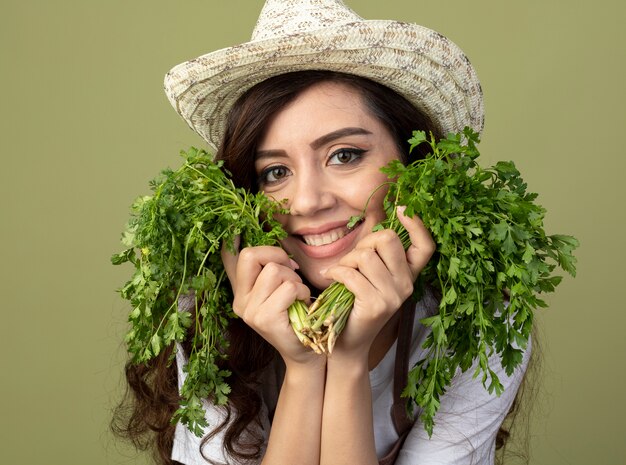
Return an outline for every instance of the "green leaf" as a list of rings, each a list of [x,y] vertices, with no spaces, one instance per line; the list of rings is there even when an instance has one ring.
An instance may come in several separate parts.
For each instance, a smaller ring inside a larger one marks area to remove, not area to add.
[[[491,228],[489,239],[494,240],[498,242],[504,242],[508,234],[509,229],[508,224],[504,221],[500,221]]]
[[[446,339],[446,336],[442,320],[440,314],[435,316],[431,317],[420,320],[423,325],[431,327],[434,338],[437,345],[441,345],[445,343]]]
[[[507,345],[502,353],[502,365],[505,370],[507,375],[510,376],[513,374],[515,368],[520,365],[523,359],[523,350],[515,348],[509,345]]]
[[[159,354],[161,350],[161,346],[162,342],[161,338],[158,334],[154,334],[151,338],[150,341],[150,345],[152,349],[153,355],[155,356]]]
[[[515,243],[510,232],[508,231],[507,231],[504,242],[502,244],[503,251],[505,252],[505,256],[510,255],[516,252],[517,248]]]
[[[450,264],[448,270],[448,274],[451,279],[455,279],[458,276],[459,268],[461,261],[460,259],[456,257],[452,257],[450,260]]]
[[[203,272],[205,274],[195,276],[192,278],[191,287],[195,290],[199,292],[212,289],[215,285],[216,281],[215,275],[208,269],[204,269]]]
[[[351,229],[355,227],[357,223],[359,223],[363,218],[362,214],[358,216],[351,216],[349,221],[347,225],[348,228]]]
[[[124,251],[118,254],[114,254],[111,258],[111,261],[113,265],[119,265],[126,262],[131,261],[131,257],[134,257],[135,252],[132,248]]]
[[[426,133],[423,131],[413,131],[413,135],[412,136],[409,140],[410,148],[411,151],[422,143],[426,141]]]
[[[457,298],[457,293],[453,287],[452,287],[447,290],[443,299],[443,301],[447,304],[451,304],[455,302]]]
[[[530,263],[535,254],[535,250],[528,242],[524,250],[524,253],[522,257],[522,261],[525,263]]]

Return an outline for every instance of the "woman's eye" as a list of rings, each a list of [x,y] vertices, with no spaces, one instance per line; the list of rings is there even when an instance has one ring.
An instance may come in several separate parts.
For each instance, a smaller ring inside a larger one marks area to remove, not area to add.
[[[282,166],[274,166],[263,170],[259,177],[259,183],[262,185],[275,183],[279,181],[285,177],[289,175],[289,171],[286,167]]]
[[[339,165],[351,163],[360,159],[365,151],[360,149],[339,149],[331,155],[329,161],[328,165]]]

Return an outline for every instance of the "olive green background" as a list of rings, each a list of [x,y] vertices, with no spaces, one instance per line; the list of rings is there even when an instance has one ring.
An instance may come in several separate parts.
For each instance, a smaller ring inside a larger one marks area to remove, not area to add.
[[[171,66],[206,52],[248,40],[262,1],[45,0],[2,0],[0,11],[0,120],[1,290],[0,339],[2,355],[0,461],[9,464],[109,464],[146,462],[111,438],[107,426],[112,406],[120,394],[127,306],[114,291],[130,276],[130,267],[111,267],[109,256],[122,249],[119,240],[133,198],[148,192],[147,182],[163,167],[179,165],[178,150],[202,143],[171,108],[162,91],[162,77]],[[347,0],[363,18],[414,21],[444,33],[461,46],[477,68],[485,91],[486,123],[482,146],[484,164],[512,158],[547,211],[547,232],[573,234],[580,239],[578,278],[566,278],[555,295],[548,297],[552,308],[538,312],[544,371],[531,428],[532,465],[619,464],[626,458],[625,356],[624,251],[625,212],[623,184],[624,158],[626,42],[624,2],[604,0],[589,2],[557,1]]]

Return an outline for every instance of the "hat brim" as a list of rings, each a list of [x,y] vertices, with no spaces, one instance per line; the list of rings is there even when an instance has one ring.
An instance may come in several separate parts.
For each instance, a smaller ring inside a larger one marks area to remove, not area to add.
[[[329,70],[362,76],[385,85],[402,95],[433,120],[443,133],[459,132],[467,125],[480,133],[484,124],[484,114],[482,90],[475,71],[469,60],[459,47],[441,34],[422,26],[394,21],[367,20],[305,33],[297,33],[278,38],[250,42],[216,51],[176,66],[165,76],[165,91],[174,108],[185,120],[213,149],[217,149],[222,138],[227,115],[235,101],[245,92],[256,84],[276,75],[303,70]]]

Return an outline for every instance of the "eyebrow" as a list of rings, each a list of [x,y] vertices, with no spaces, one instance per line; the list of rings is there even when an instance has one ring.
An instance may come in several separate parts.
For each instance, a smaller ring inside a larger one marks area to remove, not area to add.
[[[310,145],[312,149],[318,149],[322,146],[337,139],[348,136],[355,135],[369,135],[373,133],[363,128],[355,127],[346,127],[332,132],[320,137],[314,141]]]
[[[371,135],[372,133],[364,128],[356,127],[346,127],[331,132],[322,136],[310,143],[310,147],[315,150],[337,139],[353,135]],[[260,150],[262,151],[257,151],[255,159],[257,160],[262,158],[271,157],[286,157],[287,155],[284,150]]]

